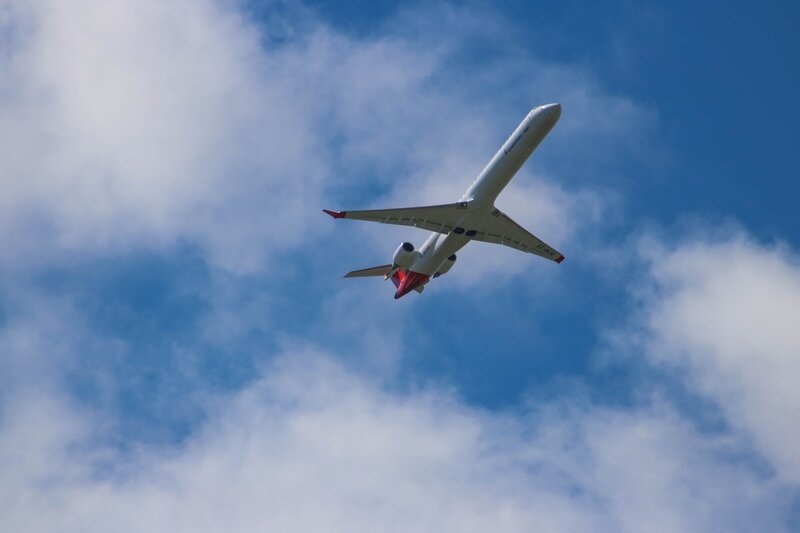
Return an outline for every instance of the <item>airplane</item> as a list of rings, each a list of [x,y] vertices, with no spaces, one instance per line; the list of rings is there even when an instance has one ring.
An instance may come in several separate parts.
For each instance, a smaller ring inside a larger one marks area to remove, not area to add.
[[[457,251],[473,240],[504,245],[560,263],[564,260],[564,256],[515,222],[507,215],[495,207],[494,201],[561,117],[561,106],[557,102],[533,108],[485,167],[458,202],[449,204],[418,207],[349,211],[322,210],[335,219],[352,219],[415,227],[431,231],[430,236],[418,250],[409,242],[403,242],[394,253],[391,263],[346,273],[345,278],[383,276],[385,281],[391,278],[396,288],[394,298],[398,299],[414,290],[421,294],[429,281],[447,273],[455,265]]]

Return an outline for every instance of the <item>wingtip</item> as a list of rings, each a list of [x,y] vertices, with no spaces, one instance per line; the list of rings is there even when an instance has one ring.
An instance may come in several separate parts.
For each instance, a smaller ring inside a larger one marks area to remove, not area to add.
[[[565,256],[561,255],[555,261],[559,264],[563,262],[565,258]]]
[[[344,218],[346,215],[346,211],[340,211],[342,212],[325,209],[323,209],[323,211],[335,219]]]

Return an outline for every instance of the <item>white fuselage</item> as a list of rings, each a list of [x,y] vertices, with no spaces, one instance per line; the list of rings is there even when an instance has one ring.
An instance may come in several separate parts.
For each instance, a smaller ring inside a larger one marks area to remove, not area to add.
[[[559,104],[548,104],[532,109],[478,176],[460,200],[468,205],[456,229],[445,235],[433,232],[420,249],[420,256],[410,268],[413,272],[429,275],[434,275],[446,259],[467,244],[471,239],[469,234],[471,227],[480,227],[480,222],[483,217],[491,216],[495,200],[536,148],[560,118],[561,108]]]

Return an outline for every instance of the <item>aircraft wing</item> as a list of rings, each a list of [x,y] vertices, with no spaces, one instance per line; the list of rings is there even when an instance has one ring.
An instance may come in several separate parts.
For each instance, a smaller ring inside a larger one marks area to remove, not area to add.
[[[334,218],[342,218],[416,227],[445,234],[450,233],[461,220],[467,207],[467,202],[420,207],[353,211],[339,211],[323,210]],[[466,235],[475,240],[504,245],[525,252],[534,254],[559,263],[564,260],[564,256],[529,232],[498,209],[494,209],[491,214],[485,217],[477,226],[468,228],[476,232],[467,231]]]
[[[412,226],[431,231],[447,234],[455,227],[467,208],[467,202],[420,207],[336,212],[338,211],[323,210],[334,218],[343,218],[370,221],[396,225]]]
[[[472,238],[479,241],[504,245],[525,252],[530,253],[561,263],[564,259],[563,255],[529,232],[500,210],[495,209],[480,227],[476,228],[477,232]]]

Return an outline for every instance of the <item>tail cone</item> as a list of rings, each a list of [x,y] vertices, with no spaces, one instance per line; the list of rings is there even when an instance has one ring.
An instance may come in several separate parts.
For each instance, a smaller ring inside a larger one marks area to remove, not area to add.
[[[430,279],[430,275],[423,274],[411,271],[409,271],[398,281],[400,282],[394,297],[397,300],[409,292],[425,284]]]

